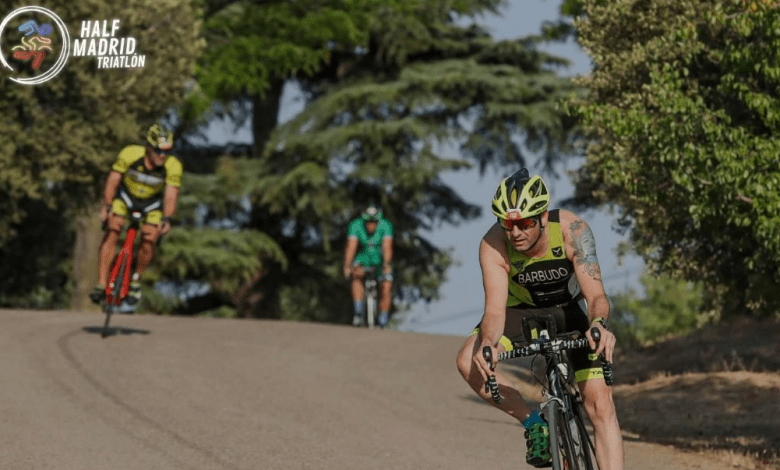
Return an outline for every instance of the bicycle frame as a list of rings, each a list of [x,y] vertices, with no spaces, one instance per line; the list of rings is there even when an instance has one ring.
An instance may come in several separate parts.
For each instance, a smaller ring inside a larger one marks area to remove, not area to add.
[[[122,300],[126,297],[129,292],[130,274],[131,269],[124,269],[121,278],[121,282],[119,291],[119,295],[114,295],[114,288],[119,277],[123,261],[127,267],[132,267],[135,240],[138,232],[138,227],[137,223],[128,227],[124,244],[114,263],[106,288],[106,304],[119,306]]]
[[[104,339],[108,334],[108,329],[111,316],[114,311],[119,309],[122,302],[127,296],[129,292],[130,276],[131,269],[132,271],[135,241],[140,227],[140,222],[144,214],[140,211],[134,210],[130,212],[130,224],[127,229],[125,239],[122,248],[114,261],[106,287],[105,311],[106,315],[103,331],[101,335]]]

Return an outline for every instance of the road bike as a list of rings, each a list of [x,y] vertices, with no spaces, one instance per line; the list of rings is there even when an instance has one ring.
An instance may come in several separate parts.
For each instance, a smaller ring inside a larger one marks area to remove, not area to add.
[[[365,326],[369,328],[375,328],[377,319],[378,285],[377,279],[376,277],[377,267],[373,266],[364,266],[363,269],[364,294],[365,298],[365,314],[358,326]]]
[[[553,470],[594,470],[598,468],[595,462],[595,447],[586,427],[587,417],[584,411],[582,399],[573,377],[574,370],[564,351],[589,348],[588,341],[581,332],[569,332],[556,335],[555,321],[550,314],[532,316],[530,322],[535,321],[538,326],[536,330],[537,334],[532,336],[529,318],[523,318],[522,325],[525,338],[538,337],[528,346],[516,346],[513,350],[499,353],[496,362],[528,356],[542,357],[546,360],[545,380],[538,380],[542,386],[543,401],[541,407],[545,419],[548,424]],[[495,376],[491,374],[486,384],[486,391],[490,391],[493,401],[498,404],[502,400]],[[607,385],[613,385],[612,366],[601,357],[602,366]],[[490,348],[486,345],[483,349],[483,356],[491,367],[495,366]],[[600,330],[594,327],[591,331],[592,338],[598,342],[600,338]]]
[[[125,240],[121,249],[113,263],[111,268],[108,282],[106,286],[105,297],[103,303],[105,319],[101,337],[105,338],[110,334],[109,325],[113,313],[133,313],[136,306],[127,301],[129,291],[131,271],[133,267],[135,243],[141,221],[145,215],[145,211],[132,209],[129,213],[129,225],[126,231]],[[124,304],[130,304],[128,309]]]

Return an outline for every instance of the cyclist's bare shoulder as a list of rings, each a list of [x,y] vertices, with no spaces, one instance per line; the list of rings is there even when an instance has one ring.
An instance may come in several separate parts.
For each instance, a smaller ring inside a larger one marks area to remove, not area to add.
[[[480,258],[480,262],[483,266],[490,265],[500,266],[508,271],[509,267],[509,258],[507,250],[506,236],[504,231],[497,222],[486,232],[481,241],[479,254]]]

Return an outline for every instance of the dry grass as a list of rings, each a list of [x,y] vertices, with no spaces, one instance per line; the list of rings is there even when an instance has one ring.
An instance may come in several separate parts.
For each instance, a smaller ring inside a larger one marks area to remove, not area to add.
[[[621,424],[625,430],[638,435],[644,440],[666,443],[698,452],[707,452],[739,468],[752,469],[780,469],[780,321],[741,321],[703,328],[686,337],[673,338],[640,350],[621,351],[615,365],[616,384],[614,394]]]
[[[621,426],[627,438],[673,445],[691,452],[704,454],[739,469],[756,470],[780,469],[780,321],[753,321],[743,320],[702,328],[685,337],[674,337],[640,350],[618,350],[614,367],[616,382],[613,390]],[[531,359],[522,359],[499,366],[511,377],[515,377],[521,392],[529,401],[541,402],[540,387],[530,373]],[[539,362],[536,368],[544,367]]]

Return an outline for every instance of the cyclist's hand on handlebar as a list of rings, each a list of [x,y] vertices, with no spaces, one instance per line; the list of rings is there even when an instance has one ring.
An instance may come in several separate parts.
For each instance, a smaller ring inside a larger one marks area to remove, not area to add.
[[[106,222],[110,214],[112,209],[111,205],[104,204],[101,208],[100,212],[100,216],[101,222]]]
[[[165,235],[170,231],[171,227],[171,225],[170,220],[164,218],[158,225],[158,230],[159,228],[160,235]]]
[[[610,331],[603,327],[599,322],[595,322],[591,327],[591,328],[598,328],[600,335],[600,339],[598,343],[595,342],[591,334],[590,328],[586,331],[586,336],[588,339],[590,347],[594,350],[597,355],[603,354],[607,362],[613,362],[613,354],[616,341],[615,335]]]
[[[497,348],[493,345],[481,344],[477,349],[472,359],[472,361],[482,376],[483,380],[487,381],[489,376],[494,373],[496,359],[498,356]],[[489,347],[491,352],[491,356],[493,359],[492,364],[489,364],[484,357],[483,350],[485,347]]]

